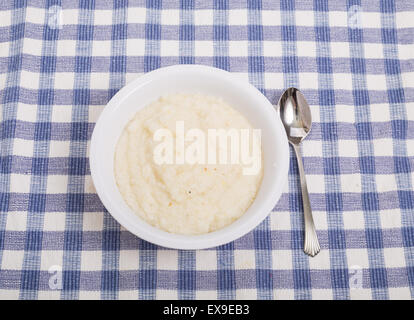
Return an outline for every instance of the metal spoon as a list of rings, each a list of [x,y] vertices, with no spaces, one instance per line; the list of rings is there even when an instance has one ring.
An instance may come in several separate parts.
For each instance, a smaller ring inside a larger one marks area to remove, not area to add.
[[[278,103],[278,107],[282,122],[285,128],[287,134],[288,140],[293,147],[297,156],[300,178],[304,213],[305,229],[304,252],[312,257],[319,253],[320,247],[317,236],[313,219],[306,181],[300,149],[300,144],[310,131],[311,127],[311,114],[309,106],[303,95],[298,89],[291,87],[286,90],[282,95]]]

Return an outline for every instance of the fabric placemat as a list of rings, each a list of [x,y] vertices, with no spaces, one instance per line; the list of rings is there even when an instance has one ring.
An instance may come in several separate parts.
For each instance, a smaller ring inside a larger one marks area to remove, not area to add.
[[[0,2],[0,298],[18,299],[295,299],[409,299],[414,297],[414,196],[413,192],[414,142],[414,2],[383,0],[316,0],[312,1],[274,0],[165,0],[71,1],[12,0]],[[288,184],[273,211],[261,225],[245,236],[229,244],[208,250],[180,251],[161,248],[139,239],[121,227],[102,206],[91,180],[88,159],[89,142],[94,125],[105,105],[121,87],[146,72],[173,64],[203,64],[227,70],[253,84],[275,105],[284,89],[291,86],[300,88],[310,103],[314,123],[309,137],[304,141],[302,150],[313,212],[322,249],[318,256],[310,258],[303,253],[303,215],[297,164],[292,149]]]

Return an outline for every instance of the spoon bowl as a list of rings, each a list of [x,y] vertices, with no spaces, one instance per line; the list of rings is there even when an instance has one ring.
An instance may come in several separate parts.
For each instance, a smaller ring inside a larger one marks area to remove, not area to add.
[[[312,121],[310,108],[303,94],[297,88],[288,88],[282,95],[278,102],[281,119],[286,131],[289,141],[293,144],[299,144],[307,136],[311,129]]]

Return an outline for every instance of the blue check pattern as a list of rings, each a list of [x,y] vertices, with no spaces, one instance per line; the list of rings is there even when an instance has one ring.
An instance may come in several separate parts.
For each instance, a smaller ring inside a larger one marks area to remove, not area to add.
[[[111,1],[17,0],[0,2],[0,297],[10,299],[412,299],[414,295],[414,64],[414,2],[400,0],[316,0],[310,1],[278,0],[125,0]],[[229,244],[208,250],[180,251],[159,247],[135,237],[117,223],[101,204],[91,180],[88,161],[89,143],[94,124],[105,105],[120,88],[143,73],[172,64],[204,64],[227,70],[255,86],[275,105],[284,88],[295,86],[303,91],[311,106],[314,125],[302,151],[314,215],[322,250],[316,258],[310,258],[303,253],[303,213],[296,159],[291,152],[289,178],[281,198],[267,219],[250,233]]]

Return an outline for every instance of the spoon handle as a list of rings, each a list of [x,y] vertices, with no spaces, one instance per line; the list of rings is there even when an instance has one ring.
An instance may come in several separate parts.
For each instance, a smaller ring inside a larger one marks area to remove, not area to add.
[[[316,232],[314,223],[312,213],[309,197],[303,163],[299,145],[295,144],[292,144],[296,154],[297,158],[298,165],[300,178],[304,213],[305,229],[304,252],[312,257],[319,253],[320,247]]]

